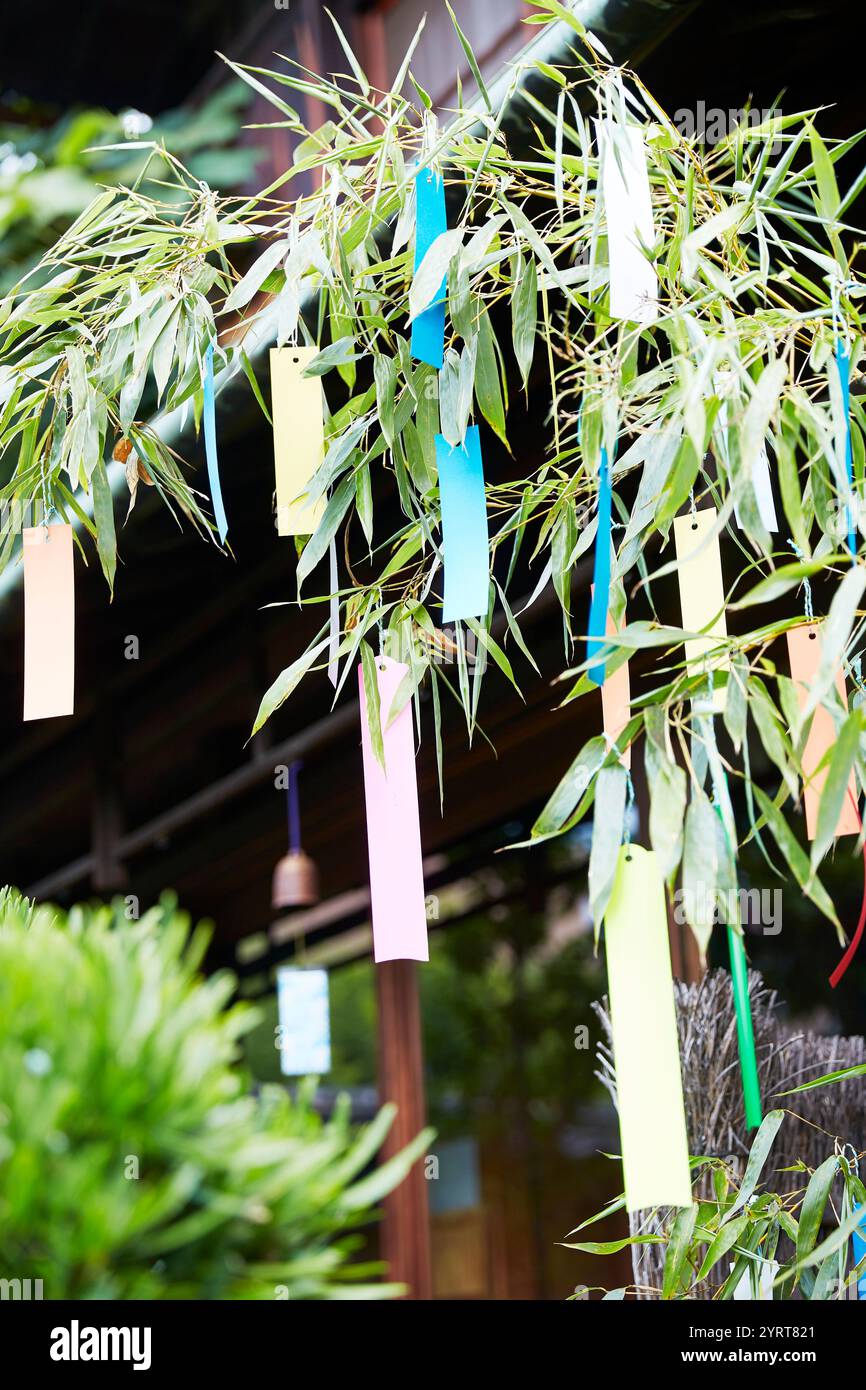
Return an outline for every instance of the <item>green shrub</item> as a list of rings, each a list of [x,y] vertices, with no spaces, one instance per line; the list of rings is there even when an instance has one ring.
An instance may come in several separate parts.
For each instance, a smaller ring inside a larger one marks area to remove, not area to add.
[[[248,1076],[237,1066],[238,1038],[257,1021],[250,1005],[229,1005],[234,979],[226,972],[205,979],[197,973],[208,939],[167,897],[139,922],[125,921],[121,907],[34,908],[11,889],[0,892],[0,1278],[42,1279],[45,1298],[299,1298],[388,1296],[396,1287],[374,1281],[381,1267],[350,1262],[375,1203],[398,1182],[430,1141],[427,1132],[395,1159],[363,1176],[394,1116],[388,1106],[360,1136],[350,1127],[347,1100],[326,1124],[311,1108],[309,1085],[294,1100],[278,1085],[253,1092]]]

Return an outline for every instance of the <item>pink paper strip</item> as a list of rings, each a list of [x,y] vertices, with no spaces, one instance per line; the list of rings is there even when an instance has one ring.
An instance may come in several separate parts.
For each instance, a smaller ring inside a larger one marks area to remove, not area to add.
[[[358,667],[374,951],[375,962],[397,959],[429,960],[411,700],[389,727],[389,716],[394,698],[408,667],[390,658],[380,656],[376,661],[385,758],[385,771],[377,760],[370,738],[361,666]]]
[[[24,695],[24,721],[72,714],[74,706],[74,575],[72,529],[68,523],[22,529],[24,569],[25,633]]]

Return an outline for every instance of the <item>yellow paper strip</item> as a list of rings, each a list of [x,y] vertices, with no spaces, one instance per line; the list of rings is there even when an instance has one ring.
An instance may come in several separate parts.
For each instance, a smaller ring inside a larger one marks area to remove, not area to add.
[[[627,1210],[631,1211],[658,1206],[689,1206],[692,1200],[688,1150],[663,881],[653,853],[635,845],[624,845],[621,850],[614,884],[604,921],[610,1009]]]
[[[831,713],[822,703],[814,711],[802,758],[804,781],[803,796],[808,840],[815,839],[821,794],[828,774],[828,765],[815,771],[836,740],[836,729]],[[821,624],[809,623],[790,630],[786,633],[791,677],[794,682],[801,711],[806,703],[811,685],[817,676],[821,655]],[[848,785],[848,794],[843,801],[836,830],[836,836],[860,833],[860,825],[857,807],[858,797],[856,780],[852,770]],[[836,672],[835,683],[842,705],[847,709],[847,698],[843,671]]]
[[[683,629],[702,633],[706,628],[706,635],[684,642],[688,675],[701,675],[710,665],[713,669],[726,668],[725,656],[716,656],[708,663],[705,656],[727,633],[724,605],[725,601],[718,536],[712,536],[719,515],[714,507],[707,507],[690,514],[676,517],[673,522]],[[719,713],[725,709],[726,690],[723,685],[714,686],[713,709]]]
[[[280,536],[309,535],[316,530],[325,509],[325,498],[320,498],[311,504],[303,494],[324,459],[323,399],[321,377],[303,377],[304,369],[318,352],[317,347],[284,347],[270,349],[270,359],[276,483],[277,531]]]
[[[68,523],[23,529],[22,535],[24,570],[25,643],[23,717],[25,721],[73,714],[74,703],[74,574],[72,528]]]

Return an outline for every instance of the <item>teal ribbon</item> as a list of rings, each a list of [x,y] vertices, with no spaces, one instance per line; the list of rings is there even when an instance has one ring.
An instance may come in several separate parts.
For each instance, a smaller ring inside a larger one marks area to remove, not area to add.
[[[851,1239],[852,1243],[852,1255],[855,1268],[866,1256],[866,1210],[864,1210],[864,1216],[857,1228],[853,1231]],[[866,1301],[866,1268],[858,1277],[857,1288],[859,1300]],[[863,1208],[855,1204],[855,1210],[863,1210]]]
[[[728,922],[727,929],[729,955],[736,1019],[741,1076],[747,1129],[757,1129],[762,1122],[762,1106],[748,984],[748,966],[741,932]],[[730,802],[725,776],[716,752],[714,731],[711,718],[707,723],[709,737],[713,742],[710,764],[713,787],[713,803],[732,857],[733,851],[722,807]]]
[[[855,556],[857,551],[856,532],[851,505],[853,494],[853,468],[852,441],[850,421],[850,353],[843,337],[837,336],[836,341],[835,358],[840,381],[845,427],[845,463],[848,494],[846,501],[846,515],[848,535],[848,546],[851,556]]]
[[[589,622],[588,643],[588,656],[603,653],[605,645],[610,592],[611,564],[610,560],[611,546],[612,497],[611,472],[606,448],[602,445],[599,474],[599,489],[594,560],[593,585]],[[602,655],[588,671],[589,678],[600,687],[605,679],[605,660]]]

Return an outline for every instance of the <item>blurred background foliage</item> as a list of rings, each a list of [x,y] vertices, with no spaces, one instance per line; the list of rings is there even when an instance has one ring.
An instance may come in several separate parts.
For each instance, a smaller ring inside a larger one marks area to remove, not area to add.
[[[374,1219],[374,1206],[403,1176],[432,1139],[429,1130],[389,1162],[370,1168],[394,1115],[386,1106],[366,1129],[351,1127],[347,1100],[338,1101],[326,1122],[315,1112],[307,1085],[293,1097],[277,1086],[256,1087],[238,1063],[240,1037],[256,1023],[259,1011],[247,1004],[230,1004],[235,979],[226,971],[205,979],[197,973],[210,932],[192,925],[168,894],[138,922],[126,920],[123,904],[36,909],[11,889],[0,893],[0,1265],[6,1278],[43,1280],[45,1298],[368,1298],[393,1294],[399,1287],[378,1282],[382,1267],[363,1260],[364,1229]]]
[[[19,97],[5,95],[0,106],[0,293],[26,273],[105,186],[133,186],[146,166],[151,142],[157,142],[182,161],[193,176],[227,193],[243,186],[252,177],[257,157],[255,147],[237,142],[251,90],[240,81],[229,81],[194,109],[184,106],[152,118],[148,114],[132,109],[114,114],[102,108],[79,108],[59,113]],[[165,185],[162,196],[171,196],[171,186]]]

